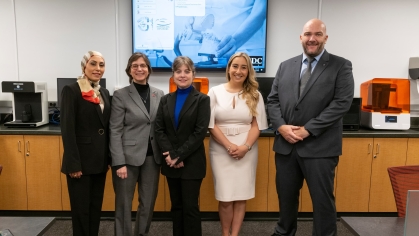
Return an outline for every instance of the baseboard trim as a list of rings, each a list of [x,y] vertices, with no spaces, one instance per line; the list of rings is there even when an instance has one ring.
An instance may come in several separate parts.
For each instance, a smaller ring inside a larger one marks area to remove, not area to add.
[[[71,215],[70,211],[12,211],[0,210],[0,216],[30,216],[51,217],[55,217],[58,219],[70,219]],[[252,221],[276,221],[279,217],[279,212],[246,212],[245,219],[243,220]],[[336,214],[338,219],[343,216],[374,217],[397,217],[397,212],[340,212]],[[153,221],[171,221],[171,216],[170,212],[154,212],[153,217]],[[219,219],[218,212],[201,212],[201,219],[204,221],[218,221]],[[298,215],[299,220],[312,220],[313,216],[313,212],[299,212]],[[102,211],[102,220],[114,220],[114,211]],[[132,218],[135,219],[136,212],[132,212]]]

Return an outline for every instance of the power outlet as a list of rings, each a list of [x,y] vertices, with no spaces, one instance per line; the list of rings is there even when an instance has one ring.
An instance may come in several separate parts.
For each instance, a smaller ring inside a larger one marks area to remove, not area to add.
[[[49,109],[50,108],[54,108],[57,107],[57,102],[55,101],[49,101],[48,104]]]

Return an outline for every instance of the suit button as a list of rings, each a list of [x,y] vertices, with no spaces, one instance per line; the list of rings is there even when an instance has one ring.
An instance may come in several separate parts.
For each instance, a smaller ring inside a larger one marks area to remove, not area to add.
[[[153,137],[150,137],[150,140],[153,140]]]
[[[147,125],[150,125],[150,122],[148,122]]]
[[[296,111],[300,110],[296,107],[295,110]]]

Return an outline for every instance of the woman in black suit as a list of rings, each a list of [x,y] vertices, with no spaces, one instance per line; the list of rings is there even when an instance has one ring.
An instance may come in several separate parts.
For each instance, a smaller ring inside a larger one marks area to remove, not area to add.
[[[161,170],[162,174],[166,176],[170,193],[172,218],[173,222],[173,236],[197,236],[202,235],[201,220],[198,201],[201,183],[206,173],[206,158],[203,140],[207,134],[207,130],[210,118],[210,100],[208,96],[197,91],[192,85],[193,79],[195,75],[195,68],[191,59],[187,57],[181,56],[174,60],[172,67],[174,81],[177,86],[177,91],[166,95],[161,98],[159,107],[156,118],[155,131],[156,138],[165,158]]]
[[[108,132],[110,113],[110,98],[108,90],[100,87],[99,82],[105,70],[105,62],[103,57],[99,52],[89,51],[83,57],[81,64],[83,74],[78,78],[77,83],[65,86],[62,91],[61,96],[61,108],[60,112],[62,139],[63,140],[64,152],[61,172],[66,174],[71,208],[73,231],[73,236],[93,236],[98,235],[100,220],[100,216],[103,199],[106,175],[110,161],[109,154],[109,136]]]

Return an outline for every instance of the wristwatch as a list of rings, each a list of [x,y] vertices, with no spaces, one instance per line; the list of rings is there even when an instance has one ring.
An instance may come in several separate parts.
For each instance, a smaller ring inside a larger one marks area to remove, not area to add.
[[[249,152],[252,148],[252,147],[246,143],[243,145],[247,146]]]

